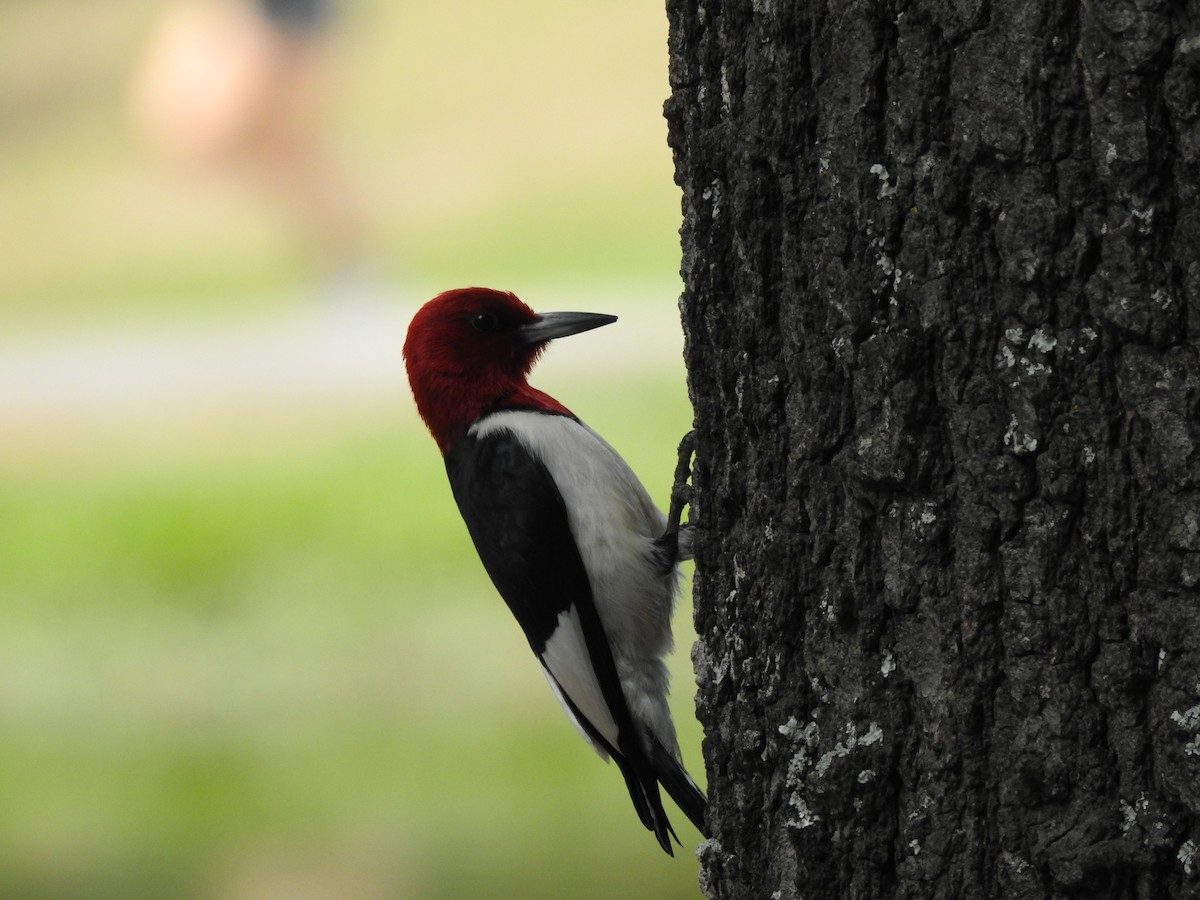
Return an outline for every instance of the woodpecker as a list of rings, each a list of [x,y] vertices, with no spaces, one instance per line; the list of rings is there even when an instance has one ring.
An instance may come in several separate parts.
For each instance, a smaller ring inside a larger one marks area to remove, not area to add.
[[[673,493],[670,525],[621,455],[558,401],[527,383],[528,375],[549,341],[612,324],[616,316],[576,312],[536,313],[513,294],[482,288],[465,288],[442,293],[424,305],[410,323],[403,353],[416,406],[442,453],[453,494],[484,568],[525,634],[558,701],[582,737],[603,759],[616,761],[640,820],[671,856],[674,833],[663,807],[659,785],[704,835],[706,798],[683,767],[667,700],[669,674],[663,658],[672,646],[670,619],[678,586],[678,562],[691,556],[687,532],[680,534],[681,493]],[[681,470],[685,475],[691,447],[681,449]]]

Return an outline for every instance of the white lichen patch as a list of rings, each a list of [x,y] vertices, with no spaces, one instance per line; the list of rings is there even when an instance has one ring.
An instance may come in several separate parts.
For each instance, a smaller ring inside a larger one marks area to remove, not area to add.
[[[932,796],[926,795],[922,797],[920,805],[915,809],[909,813],[908,817],[910,821],[919,819],[933,804]]]
[[[814,677],[810,677],[810,687],[820,703],[825,704],[829,702],[829,695],[819,678]],[[812,713],[814,717],[818,714],[815,708]]]
[[[736,553],[733,556],[734,579],[735,591],[740,590],[743,582],[748,574],[741,564]]]
[[[1171,721],[1176,724],[1179,728],[1190,731],[1200,730],[1200,704],[1182,712],[1178,711],[1173,711],[1170,716]]]
[[[1036,329],[1030,338],[1028,345],[1029,349],[1033,350],[1040,353],[1047,353],[1053,350],[1058,343],[1057,338],[1050,334],[1044,326]]]
[[[1186,875],[1191,876],[1196,868],[1197,845],[1194,841],[1189,839],[1181,845],[1177,854],[1178,859],[1182,865]]]
[[[858,747],[863,746],[869,746],[882,740],[884,736],[883,731],[876,723],[872,722],[861,736],[857,735],[853,725],[846,725],[847,737],[845,741],[839,741],[832,749],[822,754],[814,768],[815,774],[819,777],[824,777],[835,760],[845,757]]]
[[[1151,295],[1151,301],[1164,310],[1168,309],[1172,306],[1174,299],[1170,293],[1162,289],[1156,289]]]
[[[788,826],[800,829],[807,828],[819,821],[819,817],[808,806],[802,792],[803,780],[811,765],[812,753],[819,742],[819,726],[813,721],[801,728],[793,715],[785,724],[778,727],[780,733],[798,745],[789,763],[785,783],[792,792],[788,802],[795,811],[795,817],[787,821]]]
[[[1136,824],[1139,814],[1145,814],[1149,808],[1149,802],[1143,792],[1132,804],[1127,803],[1122,799],[1120,803],[1120,809],[1122,816],[1121,831],[1126,833]]]
[[[859,740],[859,744],[863,746],[870,746],[883,740],[884,736],[884,732],[877,723],[872,722],[865,733]]]
[[[1180,712],[1178,710],[1171,712],[1170,719],[1179,729],[1190,733],[1190,738],[1183,747],[1184,754],[1188,756],[1200,756],[1200,704]],[[1196,688],[1200,691],[1200,684]]]
[[[1122,800],[1120,804],[1120,809],[1122,817],[1121,829],[1123,833],[1127,833],[1132,828],[1136,821],[1137,814],[1133,807],[1129,805]]]
[[[896,663],[893,655],[890,650],[884,649],[880,671],[882,677],[887,678],[896,668]]]
[[[1030,863],[1026,860],[1008,851],[1003,851],[999,858],[1001,863],[1010,869],[1018,873],[1022,873],[1030,868]]]
[[[793,794],[788,803],[795,809],[796,813],[794,818],[787,820],[786,824],[790,827],[800,830],[810,827],[820,821],[820,817],[809,808],[804,798],[798,794]]]
[[[722,195],[721,184],[720,180],[713,180],[710,186],[705,188],[702,192],[702,198],[712,204],[712,218],[715,219],[721,214]]]
[[[1058,345],[1058,339],[1044,326],[1037,327],[1026,340],[1024,327],[1018,326],[1011,326],[1004,331],[1004,341],[997,350],[995,362],[996,367],[1009,369],[1017,366],[1026,377],[1036,377],[1048,374],[1053,370],[1046,358]],[[1013,381],[1010,386],[1016,387],[1018,382]]]
[[[717,660],[702,643],[698,642],[693,651],[693,660],[697,674],[698,683],[702,683],[702,666],[706,666],[713,683],[719,685],[734,672],[738,660],[744,656],[744,641],[735,631],[731,630],[724,635],[726,650]],[[731,606],[737,601],[737,590],[732,590],[725,598],[725,605]],[[720,633],[714,630],[712,637],[714,643],[720,640]]]
[[[785,724],[778,726],[779,733],[795,744],[795,750],[788,765],[786,784],[791,791],[788,803],[795,815],[786,822],[788,826],[799,829],[807,828],[819,821],[820,817],[808,805],[803,793],[803,782],[810,773],[823,778],[835,760],[847,756],[857,748],[870,746],[883,740],[884,732],[877,723],[871,722],[860,736],[852,723],[847,725],[845,739],[837,743],[833,749],[824,753],[813,764],[813,759],[820,742],[820,727],[813,721],[802,727],[792,715]],[[873,767],[859,770],[856,779],[862,785],[875,779],[877,774]]]
[[[827,596],[822,596],[818,602],[817,609],[822,618],[831,624],[836,624],[836,611]]]
[[[1038,446],[1037,438],[1022,430],[1015,414],[1011,419],[1003,437],[1003,442],[1006,447],[1010,448],[1015,455],[1022,455],[1036,451]]]
[[[888,199],[894,197],[897,191],[897,186],[891,183],[890,179],[890,175],[886,167],[881,164],[877,163],[870,167],[870,173],[877,176],[880,180],[881,184],[878,190],[878,199]]]
[[[778,732],[786,738],[790,740],[799,740],[802,736],[803,730],[796,718],[792,715],[785,724],[778,726]]]
[[[1040,375],[1047,374],[1051,371],[1051,367],[1043,363],[1032,361],[1026,358],[1022,358],[1023,367],[1027,376],[1031,377],[1035,377]]]

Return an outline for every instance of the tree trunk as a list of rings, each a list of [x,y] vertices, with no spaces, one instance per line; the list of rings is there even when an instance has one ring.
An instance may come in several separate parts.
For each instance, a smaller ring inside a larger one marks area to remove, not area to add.
[[[1200,895],[1200,380],[1200,2],[1153,0],[838,0],[669,0],[672,92],[667,113],[684,209],[682,306],[698,442],[695,471],[697,665],[714,838],[702,848],[704,890],[712,898],[1182,898]]]

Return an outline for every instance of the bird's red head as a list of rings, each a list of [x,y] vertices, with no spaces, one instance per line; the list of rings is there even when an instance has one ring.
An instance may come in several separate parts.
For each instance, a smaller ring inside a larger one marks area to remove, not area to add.
[[[557,401],[527,385],[527,375],[550,339],[586,331],[616,320],[613,316],[584,313],[551,313],[539,315],[511,293],[482,288],[465,288],[444,292],[425,304],[411,320],[403,350],[410,384],[420,414],[444,453],[484,413],[508,406],[526,406],[570,414]]]

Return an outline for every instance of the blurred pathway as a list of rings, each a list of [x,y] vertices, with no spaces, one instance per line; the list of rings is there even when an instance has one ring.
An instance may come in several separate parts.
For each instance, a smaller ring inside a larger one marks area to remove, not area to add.
[[[0,343],[0,420],[54,417],[157,406],[170,407],[194,401],[256,404],[274,398],[392,391],[405,380],[400,347],[410,311],[382,305],[368,309],[308,309],[287,316],[212,323],[160,323],[30,335]]]
[[[162,323],[29,334],[0,340],[0,426],[107,418],[131,412],[154,415],[198,404],[249,409],[294,403],[320,405],[376,399],[407,402],[408,392],[401,349],[409,318],[418,305],[380,302],[304,306],[292,312],[238,321]],[[615,312],[623,320],[614,328],[573,340],[570,352],[549,353],[542,372],[599,370],[664,370],[680,364],[682,341],[674,294],[653,288],[620,292],[545,290],[529,297],[533,304],[551,308]]]

